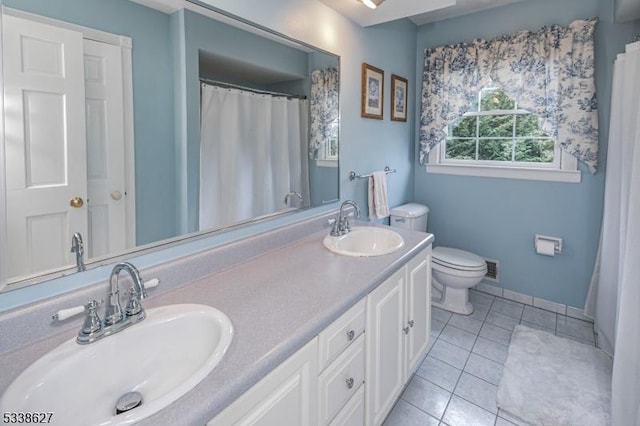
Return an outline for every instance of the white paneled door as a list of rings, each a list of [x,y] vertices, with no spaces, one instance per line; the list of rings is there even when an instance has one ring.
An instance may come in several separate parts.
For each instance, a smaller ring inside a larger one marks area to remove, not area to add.
[[[72,263],[70,248],[70,236],[75,232],[87,233],[87,184],[85,133],[85,96],[83,70],[83,38],[81,33],[11,16],[3,15],[3,43],[7,198],[7,232],[9,243],[7,265],[9,278],[27,275]]]
[[[96,257],[125,250],[126,246],[125,232],[126,226],[125,157],[125,145],[123,105],[123,71],[121,47],[91,40],[84,40],[84,59],[86,103],[88,182],[88,257]]]

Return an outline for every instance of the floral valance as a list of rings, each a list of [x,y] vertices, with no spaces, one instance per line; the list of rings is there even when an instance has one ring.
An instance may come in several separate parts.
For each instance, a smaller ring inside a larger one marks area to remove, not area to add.
[[[541,129],[556,140],[565,151],[586,163],[593,174],[596,170],[598,147],[598,132],[597,109],[594,76],[594,32],[597,19],[575,21],[567,27],[556,26],[544,27],[539,32],[522,31],[513,35],[499,37],[490,41],[478,39],[469,43],[426,49],[423,76],[420,134],[420,163],[424,164],[428,151],[446,138],[447,126],[463,116],[471,107],[481,88],[492,82],[518,103],[519,107],[531,111],[538,116]]]
[[[339,87],[339,72],[337,68],[328,68],[323,70],[314,70],[311,75],[310,119],[310,130],[309,155],[311,159],[315,158],[316,154],[320,148],[330,136],[331,128],[331,124],[338,118],[339,106],[338,85]]]

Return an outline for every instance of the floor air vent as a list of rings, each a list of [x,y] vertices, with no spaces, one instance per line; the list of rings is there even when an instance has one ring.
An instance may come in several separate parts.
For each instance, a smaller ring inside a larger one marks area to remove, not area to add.
[[[485,276],[485,279],[497,282],[499,281],[499,261],[485,258],[485,261],[487,265],[487,272]]]

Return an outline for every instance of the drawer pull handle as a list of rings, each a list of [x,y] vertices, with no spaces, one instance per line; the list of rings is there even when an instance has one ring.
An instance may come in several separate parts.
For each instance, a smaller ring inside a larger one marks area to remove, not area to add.
[[[354,385],[354,380],[353,378],[350,378],[346,379],[346,384],[348,389],[352,389]]]
[[[354,330],[350,330],[346,333],[349,341],[352,341],[354,339],[355,335],[355,331]]]
[[[406,328],[403,328],[404,333],[407,334],[409,333],[409,327],[404,327]]]
[[[412,328],[414,325],[414,320],[410,320],[409,322],[408,320],[408,325]]]

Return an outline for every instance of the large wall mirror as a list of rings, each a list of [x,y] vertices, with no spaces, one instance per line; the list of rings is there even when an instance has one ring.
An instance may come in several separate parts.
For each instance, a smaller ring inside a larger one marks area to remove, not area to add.
[[[4,175],[6,183],[6,231],[4,270],[5,291],[75,270],[77,253],[71,248],[81,235],[87,267],[124,254],[164,244],[182,236],[195,236],[338,200],[339,58],[334,55],[231,19],[187,1],[181,10],[168,10],[153,4],[153,0],[136,1],[124,0],[2,0],[2,31],[4,115]]]

